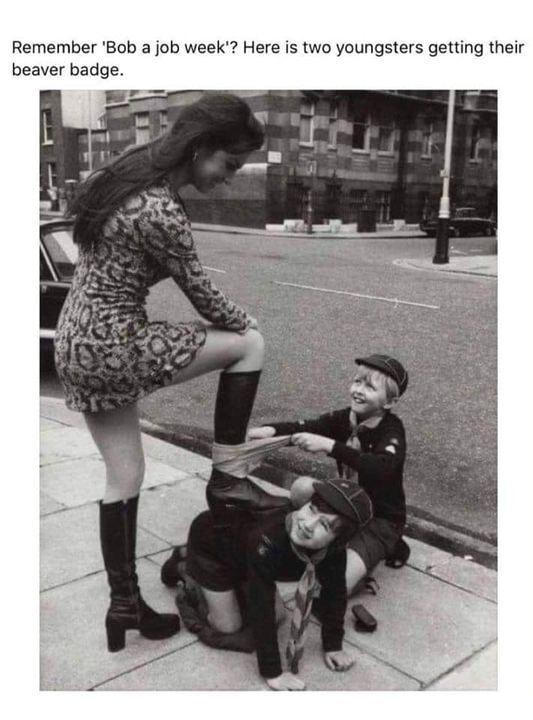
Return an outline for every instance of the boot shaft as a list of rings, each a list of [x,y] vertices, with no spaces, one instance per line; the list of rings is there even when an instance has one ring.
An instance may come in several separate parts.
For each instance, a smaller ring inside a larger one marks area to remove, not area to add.
[[[128,500],[111,503],[100,502],[100,536],[102,553],[110,587],[112,597],[136,596],[138,592],[138,583],[135,560],[138,496]]]

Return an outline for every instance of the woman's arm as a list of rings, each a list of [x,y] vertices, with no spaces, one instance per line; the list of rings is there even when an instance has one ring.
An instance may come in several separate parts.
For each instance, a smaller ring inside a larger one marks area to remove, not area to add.
[[[168,190],[163,187],[150,192],[146,191],[146,200],[133,220],[135,231],[141,243],[148,253],[168,272],[188,298],[200,315],[216,326],[242,333],[254,325],[254,320],[241,308],[215,287],[199,261],[195,248],[189,221],[179,203],[172,196]]]

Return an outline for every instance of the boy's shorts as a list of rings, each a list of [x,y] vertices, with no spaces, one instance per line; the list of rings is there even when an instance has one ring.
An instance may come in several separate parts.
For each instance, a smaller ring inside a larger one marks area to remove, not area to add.
[[[213,525],[211,513],[207,511],[197,516],[190,527],[187,548],[186,571],[197,583],[208,590],[222,592],[234,589],[242,579],[231,563],[231,549],[216,530]]]
[[[368,572],[370,571],[382,560],[383,560],[391,554],[397,542],[401,537],[403,533],[403,527],[383,518],[374,518],[370,520],[368,524],[349,541],[347,549],[355,551],[362,559]]]

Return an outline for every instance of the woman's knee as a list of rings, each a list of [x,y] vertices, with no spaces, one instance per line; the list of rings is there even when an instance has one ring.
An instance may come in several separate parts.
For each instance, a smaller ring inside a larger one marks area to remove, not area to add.
[[[134,457],[130,456],[119,459],[115,459],[111,462],[106,462],[107,479],[108,483],[135,491],[141,489],[145,474],[145,461],[144,454],[140,453]]]
[[[245,350],[245,354],[252,356],[262,359],[263,361],[265,349],[265,342],[262,334],[257,329],[250,329],[242,336]]]
[[[250,371],[262,369],[264,360],[265,346],[264,339],[262,335],[258,330],[250,329],[243,335],[239,336],[237,341],[239,358],[231,365],[230,369],[236,371]]]

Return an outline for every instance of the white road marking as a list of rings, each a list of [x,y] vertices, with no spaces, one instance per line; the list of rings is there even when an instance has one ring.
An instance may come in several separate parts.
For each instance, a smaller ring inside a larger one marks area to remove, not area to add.
[[[214,268],[204,265],[204,268],[207,270],[214,272],[223,273],[221,274],[226,274],[226,271],[220,269]]]
[[[277,281],[272,281],[274,284],[323,292],[335,294],[339,294],[366,299],[375,300],[391,303],[396,306],[401,304],[405,305],[428,308],[429,309],[440,309],[440,306],[401,300],[394,298],[388,298],[362,294],[317,287]]]

